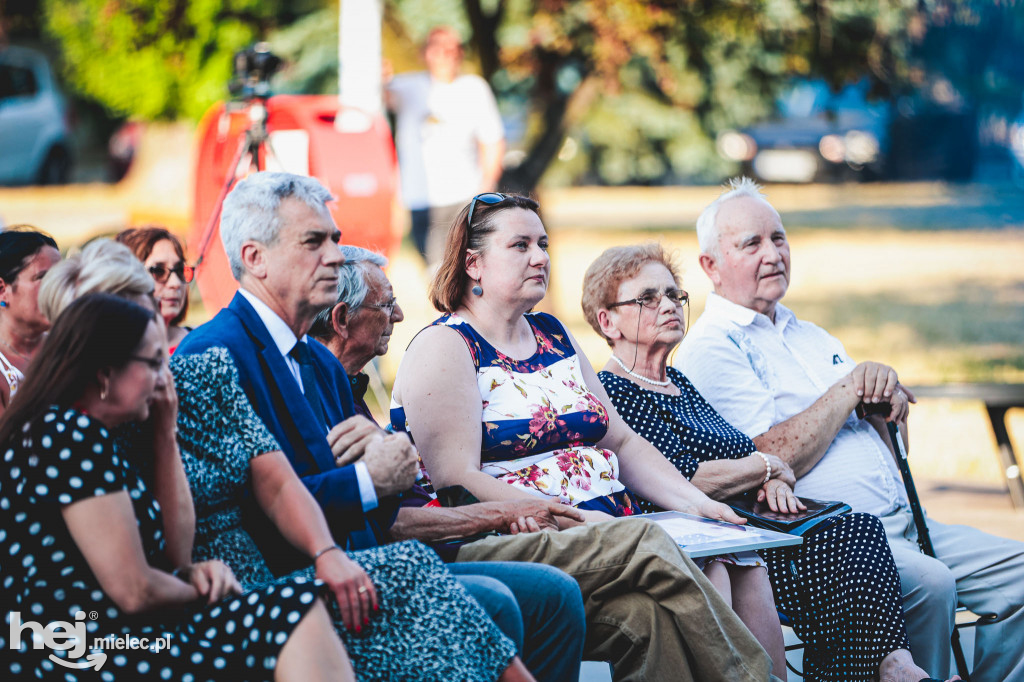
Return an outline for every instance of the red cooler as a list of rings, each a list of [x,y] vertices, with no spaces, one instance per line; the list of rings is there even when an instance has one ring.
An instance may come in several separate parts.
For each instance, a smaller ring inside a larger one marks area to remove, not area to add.
[[[384,117],[341,106],[336,96],[278,95],[266,100],[268,141],[260,146],[259,170],[281,170],[313,176],[322,182],[338,200],[329,205],[332,216],[342,233],[342,242],[376,250],[388,255],[397,248],[399,236],[392,232],[392,205],[396,187],[396,157],[389,127]],[[249,110],[226,111],[222,102],[206,113],[199,126],[193,221],[188,240],[189,253],[201,261],[195,278],[206,309],[211,316],[228,303],[237,288],[220,240],[219,221],[210,229],[211,220],[227,182],[255,170],[246,154],[241,161],[250,168],[237,176],[229,169],[237,157],[249,123]]]

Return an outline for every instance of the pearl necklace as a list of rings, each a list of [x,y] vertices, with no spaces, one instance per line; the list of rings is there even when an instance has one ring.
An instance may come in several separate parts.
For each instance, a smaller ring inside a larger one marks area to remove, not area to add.
[[[626,367],[626,365],[614,354],[610,357],[629,375],[644,382],[661,387],[667,387],[671,382],[670,380],[660,381],[634,372]]]

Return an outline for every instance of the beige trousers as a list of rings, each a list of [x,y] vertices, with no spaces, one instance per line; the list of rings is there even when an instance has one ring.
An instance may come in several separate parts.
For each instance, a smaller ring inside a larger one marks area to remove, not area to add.
[[[611,661],[615,681],[684,682],[762,682],[771,679],[771,659],[703,574],[666,533],[654,523],[638,518],[627,518],[565,530],[487,538],[461,547],[456,561],[523,561],[547,564],[563,570],[579,582],[587,615],[584,659]]]

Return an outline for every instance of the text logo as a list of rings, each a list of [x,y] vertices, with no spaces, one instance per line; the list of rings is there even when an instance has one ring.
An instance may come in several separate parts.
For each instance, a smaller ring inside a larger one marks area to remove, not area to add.
[[[20,612],[10,612],[9,647],[16,650],[22,649],[22,636],[26,630],[30,631],[34,649],[46,648],[56,651],[67,651],[69,659],[81,659],[87,648],[85,617],[85,612],[77,611],[74,622],[54,621],[46,625],[30,620],[22,622]],[[98,671],[106,661],[107,655],[102,652],[88,654],[83,666],[80,660],[66,660],[50,654],[49,659],[55,663],[64,667],[76,669],[84,669],[93,668]]]

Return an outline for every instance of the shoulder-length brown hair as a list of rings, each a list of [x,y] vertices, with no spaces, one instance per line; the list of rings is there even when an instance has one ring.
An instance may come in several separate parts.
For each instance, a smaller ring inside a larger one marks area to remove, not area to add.
[[[183,245],[176,235],[164,228],[157,226],[146,226],[139,228],[132,228],[122,231],[115,237],[116,241],[126,245],[143,264],[151,254],[155,244],[163,240],[167,240],[171,242],[176,254],[183,263],[187,264]],[[181,310],[178,315],[169,322],[169,326],[177,326],[183,321],[187,314],[189,306],[189,284],[183,282],[185,293],[185,299]]]
[[[458,214],[448,231],[443,258],[431,283],[428,294],[431,303],[439,312],[452,313],[461,305],[470,281],[466,271],[466,255],[469,250],[480,252],[484,251],[488,236],[498,229],[497,215],[511,209],[525,209],[537,214],[540,205],[534,200],[521,195],[509,194],[500,203],[488,204],[477,201],[474,210],[472,227],[468,223],[469,203]]]

